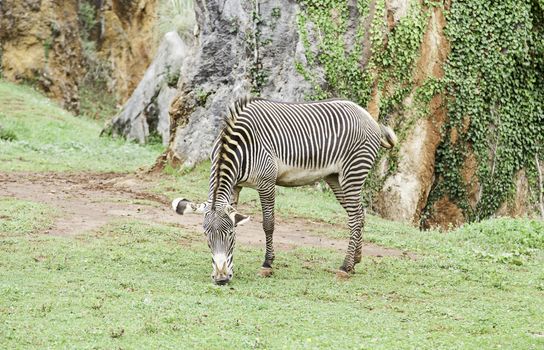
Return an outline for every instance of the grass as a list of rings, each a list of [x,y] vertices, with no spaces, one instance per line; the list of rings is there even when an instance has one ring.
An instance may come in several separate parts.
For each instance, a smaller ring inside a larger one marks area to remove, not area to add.
[[[5,197],[0,197],[0,237],[7,237],[11,235],[18,236],[23,236],[40,232],[52,224],[57,212],[53,209],[42,204],[25,202]]]
[[[194,27],[196,23],[194,5],[194,0],[159,0],[158,22],[157,26],[159,33],[161,36],[170,31],[175,31],[183,38],[187,38],[191,36],[194,30]]]
[[[227,287],[213,286],[209,276],[211,271],[209,251],[200,234],[177,227],[128,220],[113,222],[97,230],[70,237],[55,237],[42,234],[62,212],[48,205],[4,197],[0,194],[0,341],[2,348],[17,349],[68,348],[87,349],[195,348],[206,349],[489,349],[543,349],[544,343],[544,222],[535,220],[502,218],[469,225],[450,232],[422,231],[369,215],[365,239],[386,246],[407,250],[417,254],[417,259],[388,257],[364,259],[350,281],[337,281],[330,271],[337,267],[344,255],[334,250],[306,248],[277,252],[274,276],[266,280],[255,274],[262,261],[263,250],[239,246],[235,253],[235,278]],[[160,150],[97,136],[100,129],[95,122],[68,114],[30,89],[0,82],[0,124],[15,135],[17,139],[0,141],[0,171],[130,171],[151,164]],[[278,212],[282,218],[301,217],[345,225],[345,215],[330,193],[312,188],[278,190]],[[183,195],[198,201],[206,199],[209,163],[205,163],[190,171],[166,170],[166,175],[157,180],[155,191],[173,196]],[[245,210],[258,211],[258,198],[253,190],[244,190],[241,197]],[[340,228],[322,234],[336,236],[345,235],[345,230]],[[66,146],[74,142],[80,145],[72,150]]]
[[[0,80],[0,124],[2,128],[2,134],[11,136],[0,138],[0,171],[81,171],[104,172],[124,172],[133,171],[142,166],[150,166],[161,152],[162,145],[144,146],[118,139],[99,137],[101,126],[95,122],[86,118],[74,116],[29,87],[17,85]]]
[[[239,247],[236,253],[236,276],[228,287],[213,286],[210,281],[209,251],[198,235],[172,226],[151,225],[135,221],[116,222],[92,233],[74,238],[50,237],[38,234],[31,222],[40,222],[44,208],[33,203],[16,201],[20,211],[26,206],[26,215],[10,215],[6,236],[0,240],[0,268],[4,277],[0,281],[0,335],[6,348],[200,348],[204,349],[245,348],[341,348],[352,349],[430,348],[504,348],[537,349],[543,346],[544,304],[539,302],[544,296],[542,223],[528,220],[486,222],[444,235],[436,232],[428,234],[409,231],[400,239],[409,249],[420,252],[417,260],[394,258],[366,259],[348,282],[337,282],[328,270],[335,268],[342,255],[334,251],[304,248],[278,254],[275,275],[267,280],[255,276],[262,257],[262,250]],[[499,258],[515,249],[523,251],[521,263],[506,259],[490,259],[477,252],[484,246]],[[510,236],[519,237],[513,241],[495,237],[506,226]],[[9,212],[14,203],[2,199],[0,213]],[[523,227],[520,234],[512,227]]]

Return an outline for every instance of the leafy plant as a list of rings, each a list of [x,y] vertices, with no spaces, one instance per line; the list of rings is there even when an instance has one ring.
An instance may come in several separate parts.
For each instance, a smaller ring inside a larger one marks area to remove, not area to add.
[[[80,35],[83,41],[87,41],[90,40],[91,32],[98,22],[97,15],[95,7],[92,3],[85,1],[80,1],[79,6],[78,16],[80,23]]]
[[[387,122],[391,115],[400,141],[404,139],[418,119],[429,114],[428,107],[432,98],[438,94],[445,94],[448,119],[442,133],[442,142],[436,154],[436,181],[423,214],[423,221],[430,215],[435,201],[446,196],[460,207],[468,220],[481,220],[494,214],[500,206],[511,198],[514,191],[514,178],[521,169],[525,169],[530,185],[530,201],[535,202],[539,196],[537,162],[542,162],[544,139],[544,47],[542,39],[544,18],[542,4],[531,0],[520,1],[510,0],[490,5],[487,1],[453,2],[447,11],[441,2],[429,0],[422,2],[410,1],[407,13],[390,30],[385,20],[387,14],[384,0],[373,1],[373,17],[370,18],[370,0],[357,0],[358,19],[351,23],[350,12],[345,2],[325,0],[310,1],[300,0],[301,8],[297,21],[300,37],[305,49],[305,62],[299,61],[295,63],[296,70],[315,87],[309,99],[340,97],[350,99],[364,106],[370,101],[372,90],[376,95],[380,119]],[[441,8],[447,16],[446,34],[452,48],[445,69],[445,77],[441,79],[430,78],[417,86],[413,80],[414,69],[431,10]],[[384,176],[372,172],[367,182],[366,197],[371,198],[373,193],[382,188]],[[388,153],[388,168],[386,176],[395,172],[398,159],[398,148]],[[358,22],[354,43],[346,46],[348,26]],[[467,161],[474,158],[478,166],[474,175],[463,172]],[[370,54],[366,61],[362,62],[363,42],[368,42]],[[405,102],[410,95],[413,103],[406,107]]]

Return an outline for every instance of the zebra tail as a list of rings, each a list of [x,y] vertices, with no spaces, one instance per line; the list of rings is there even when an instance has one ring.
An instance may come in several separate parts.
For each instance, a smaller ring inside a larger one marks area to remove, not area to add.
[[[397,142],[397,137],[393,130],[389,127],[382,124],[380,124],[381,134],[382,132],[381,146],[385,148],[389,149],[395,146]]]

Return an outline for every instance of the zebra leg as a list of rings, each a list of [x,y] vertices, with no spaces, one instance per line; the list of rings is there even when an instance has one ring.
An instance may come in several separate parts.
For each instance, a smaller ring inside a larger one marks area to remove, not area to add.
[[[340,270],[343,276],[350,272],[353,272],[356,259],[361,259],[356,256],[361,254],[362,242],[362,230],[364,222],[364,212],[361,203],[361,190],[366,178],[375,158],[376,151],[372,149],[364,149],[354,155],[350,162],[343,168],[339,177],[339,182],[344,194],[345,208],[348,214],[348,226],[350,230],[350,239],[346,256]]]
[[[231,203],[235,208],[238,204],[239,198],[240,193],[242,189],[242,187],[238,186],[234,186],[233,191]]]
[[[338,174],[334,174],[326,177],[325,180],[333,192],[336,198],[343,208],[346,209],[344,198],[344,194],[342,188],[339,183]]]
[[[333,192],[336,198],[343,208],[348,212],[348,207],[346,203],[345,198],[344,192],[339,182],[338,174],[334,174],[329,176],[325,178],[325,180]],[[362,259],[362,239],[360,239],[357,246],[355,247],[354,258],[354,264],[359,263]],[[363,231],[365,218],[364,216],[365,214],[363,209],[362,214],[361,227],[361,231]]]
[[[362,209],[359,196],[351,195],[351,196],[347,194],[345,199],[346,201],[346,209],[348,212],[348,226],[350,230],[350,238],[345,259],[340,269],[345,272],[349,273],[354,271],[355,259],[356,253],[358,249],[362,244],[361,224],[362,222]]]
[[[263,229],[265,233],[266,241],[266,247],[265,258],[260,272],[261,276],[269,276],[272,272],[272,264],[275,257],[273,243],[274,222],[275,220],[274,216],[275,196],[275,184],[273,184],[259,189],[259,195],[262,208],[263,222]]]
[[[363,244],[362,235],[363,231],[364,233],[365,221],[365,213],[366,215],[364,208],[362,208],[361,213],[361,218],[360,222],[361,222],[360,230],[361,234],[361,238],[359,240],[355,249],[354,258],[354,264],[357,264],[361,262],[362,258],[362,242]]]

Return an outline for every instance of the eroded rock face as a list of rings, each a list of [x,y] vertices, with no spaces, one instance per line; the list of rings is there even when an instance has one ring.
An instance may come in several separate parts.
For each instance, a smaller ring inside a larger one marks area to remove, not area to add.
[[[257,10],[251,5],[235,1],[213,1],[209,2],[198,2],[198,20],[201,31],[196,55],[182,71],[183,78],[179,94],[172,106],[173,136],[167,155],[168,159],[190,167],[207,156],[212,144],[221,127],[221,120],[229,103],[235,98],[255,89],[256,82],[251,73],[257,66],[259,71],[270,72],[262,85],[258,87],[265,97],[286,100],[300,100],[312,89],[294,69],[295,60],[304,62],[305,56],[295,28],[297,5],[291,1],[288,6],[282,6],[279,18],[271,2],[262,2],[258,10],[264,22],[255,24],[249,14]],[[440,140],[440,129],[446,118],[441,96],[435,96],[429,104],[429,115],[416,121],[401,145],[397,172],[385,180],[385,184],[373,208],[387,218],[417,224],[422,210],[426,205],[434,174],[435,153]],[[416,69],[414,90],[404,102],[408,105],[412,104],[416,87],[421,86],[429,77],[442,78],[444,65],[449,49],[448,44],[443,32],[445,21],[443,14],[439,8],[431,10]],[[387,1],[387,17],[392,27],[407,14],[409,1]],[[368,108],[377,118],[379,94],[374,93]],[[272,42],[266,47],[256,44],[251,33],[257,29],[261,32],[260,40]],[[357,15],[355,4],[350,2],[351,27],[357,28]],[[463,222],[457,217],[460,211],[451,209],[449,213],[455,213],[455,222]]]
[[[185,44],[176,32],[169,32],[164,37],[156,55],[133,94],[125,104],[119,114],[115,117],[106,131],[118,135],[124,135],[129,139],[144,143],[152,132],[156,132],[161,136],[163,144],[168,144],[170,133],[170,120],[169,111],[170,105],[177,92],[176,88],[180,74],[180,69],[184,61],[189,55],[190,48]]]
[[[0,2],[0,25],[1,63],[3,75],[6,79],[17,82],[27,81],[36,83],[51,97],[61,102],[64,107],[77,112],[79,108],[78,84],[84,73],[83,58],[77,19],[78,0],[56,1],[26,0],[5,0]]]
[[[442,96],[436,95],[428,105],[429,115],[419,118],[408,133],[400,148],[398,169],[396,173],[386,179],[384,186],[378,197],[375,208],[382,216],[394,220],[418,224],[421,212],[425,206],[433,181],[436,150],[441,139],[440,130],[446,119],[446,113],[442,101]],[[444,34],[445,20],[441,9],[436,8],[431,11],[426,32],[423,39],[416,71],[414,89],[419,86],[429,77],[443,78],[443,66],[449,51],[449,46]],[[406,10],[399,1],[393,1],[392,8],[398,8],[403,14],[390,13],[395,19],[405,14]],[[405,105],[411,106],[413,98],[413,92],[405,101]],[[449,223],[436,221],[435,225],[446,225]]]
[[[299,41],[296,25],[296,15],[298,6],[295,1],[284,1],[280,3],[273,1],[259,1],[256,8],[254,2],[235,0],[208,1],[198,0],[195,4],[198,25],[200,30],[195,55],[186,61],[181,71],[180,91],[173,104],[172,111],[172,139],[167,154],[169,160],[191,167],[197,162],[207,158],[212,145],[222,126],[222,122],[229,105],[235,98],[251,94],[261,93],[268,98],[293,101],[301,100],[311,88],[295,70],[295,60],[302,56],[302,46]],[[253,13],[258,13],[259,21]]]
[[[66,108],[77,112],[79,108],[79,88],[87,69],[82,44],[78,11],[83,1],[79,0],[53,1],[31,0],[2,0],[0,4],[0,56],[3,76],[10,81],[35,83],[51,97],[59,101]],[[107,0],[105,1],[94,1],[97,23],[94,38],[98,56],[110,65],[112,76],[110,87],[121,103],[128,98],[142,77],[154,54],[157,47],[155,32],[156,13],[158,0]]]
[[[99,57],[110,63],[113,81],[113,90],[120,102],[126,101],[138,85],[155,54],[157,49],[155,29],[158,0],[106,0],[100,9],[99,16],[101,31],[97,46]]]

